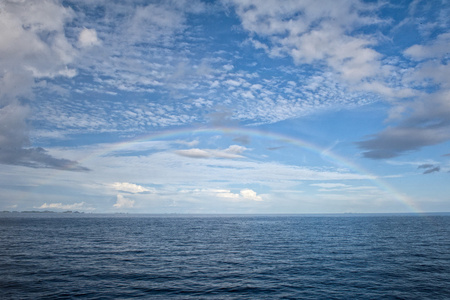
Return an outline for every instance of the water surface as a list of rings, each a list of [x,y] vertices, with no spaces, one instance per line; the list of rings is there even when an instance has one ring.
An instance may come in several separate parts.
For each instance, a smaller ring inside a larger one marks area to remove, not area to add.
[[[22,214],[1,214],[0,219],[0,268],[1,272],[0,289],[3,299],[72,298],[99,299],[133,298],[170,299],[345,299],[450,299],[450,216],[410,216],[406,215],[378,216],[148,216],[69,214]]]

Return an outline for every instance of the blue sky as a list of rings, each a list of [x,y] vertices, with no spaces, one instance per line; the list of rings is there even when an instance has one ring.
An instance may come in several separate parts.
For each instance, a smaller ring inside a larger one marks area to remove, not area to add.
[[[446,1],[258,1],[254,0],[192,1],[6,1],[0,7],[0,210],[73,210],[98,213],[322,213],[432,212],[450,211],[450,70],[449,66],[450,24],[450,3]]]

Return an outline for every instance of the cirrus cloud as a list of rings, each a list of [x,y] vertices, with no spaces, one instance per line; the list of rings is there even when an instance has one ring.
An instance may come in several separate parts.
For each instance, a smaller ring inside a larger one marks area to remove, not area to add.
[[[223,158],[230,159],[241,158],[245,157],[241,155],[245,150],[249,150],[246,147],[237,145],[232,145],[227,148],[219,150],[211,149],[200,149],[196,148],[183,150],[176,150],[175,153],[182,156],[194,158]]]

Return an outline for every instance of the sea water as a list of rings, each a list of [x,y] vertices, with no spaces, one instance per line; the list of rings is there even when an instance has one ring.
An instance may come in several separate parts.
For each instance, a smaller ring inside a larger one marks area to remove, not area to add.
[[[119,215],[2,213],[0,217],[0,287],[1,299],[119,299],[138,298],[161,299],[450,299],[450,216],[367,215],[289,216],[233,216]]]

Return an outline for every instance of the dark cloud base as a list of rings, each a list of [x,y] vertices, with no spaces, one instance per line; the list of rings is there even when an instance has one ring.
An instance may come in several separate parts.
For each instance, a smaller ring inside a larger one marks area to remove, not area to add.
[[[76,171],[91,171],[87,167],[80,166],[78,162],[66,159],[56,158],[48,154],[46,150],[42,148],[38,147],[39,148],[27,148],[11,149],[0,148],[0,163],[10,165],[17,165],[35,168],[48,168],[61,170]]]
[[[440,166],[435,166],[437,167],[431,168],[423,172],[423,174],[428,174],[436,172],[439,172],[440,170]]]
[[[436,128],[399,127],[390,127],[379,133],[371,136],[371,139],[357,142],[356,143],[360,148],[369,151],[363,152],[364,157],[374,159],[383,159],[396,157],[410,151],[415,151],[427,146],[430,146],[445,142],[450,139],[450,135],[446,130],[450,130],[450,126],[440,126]]]
[[[441,171],[440,170],[440,166],[435,166],[431,164],[423,164],[419,166],[418,165],[418,169],[427,169],[422,173],[424,174],[428,174]]]

